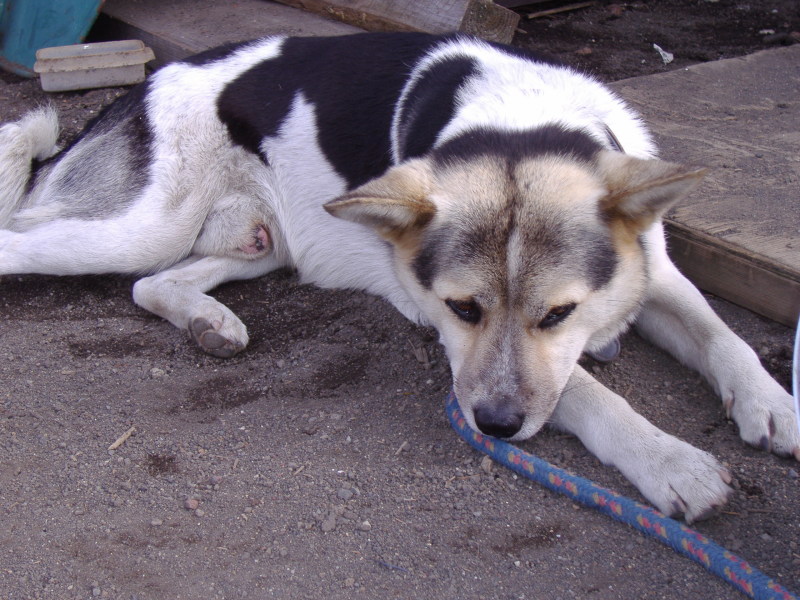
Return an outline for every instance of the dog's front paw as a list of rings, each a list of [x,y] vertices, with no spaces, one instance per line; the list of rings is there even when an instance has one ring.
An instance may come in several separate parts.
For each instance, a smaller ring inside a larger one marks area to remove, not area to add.
[[[248,340],[246,328],[236,316],[231,313],[227,315],[221,315],[217,318],[208,318],[204,316],[199,316],[192,319],[189,324],[189,331],[192,337],[204,351],[214,356],[222,358],[230,358],[246,347]]]
[[[727,502],[733,490],[728,485],[732,480],[731,475],[711,455],[667,434],[661,433],[642,455],[634,457],[626,470],[619,465],[624,474],[634,483],[644,496],[666,515],[673,516],[682,514],[688,523],[710,517]]]
[[[739,385],[723,391],[723,402],[728,416],[737,424],[741,438],[749,444],[775,453],[781,456],[792,456],[800,462],[800,437],[792,397],[776,382],[764,372],[764,376],[753,377]]]

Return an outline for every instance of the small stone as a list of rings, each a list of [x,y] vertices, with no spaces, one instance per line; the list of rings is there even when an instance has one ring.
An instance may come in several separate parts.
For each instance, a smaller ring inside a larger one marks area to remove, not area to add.
[[[796,470],[792,468],[788,468],[788,473],[789,477],[794,479],[798,479],[800,476]]]
[[[337,493],[338,498],[347,501],[353,497],[354,493],[352,489],[340,488]]]
[[[151,378],[160,378],[165,376],[167,372],[162,369],[155,367],[150,369],[149,374]]]
[[[481,460],[480,465],[481,470],[487,474],[491,474],[493,467],[493,463],[492,459],[488,456],[484,456]]]
[[[372,527],[369,521],[365,520],[358,525],[358,529],[361,531],[370,531]]]
[[[199,502],[200,501],[195,498],[187,498],[184,503],[184,508],[191,511],[193,510],[197,510],[199,506]]]
[[[201,517],[205,516],[205,512],[201,509],[199,508],[195,510],[194,513],[197,517]]]
[[[150,521],[150,525],[154,527],[160,526],[163,525],[163,520],[161,519],[155,518]]]
[[[773,537],[769,534],[765,532],[766,533],[761,534],[760,538],[764,541],[767,542],[769,542],[773,540]]]

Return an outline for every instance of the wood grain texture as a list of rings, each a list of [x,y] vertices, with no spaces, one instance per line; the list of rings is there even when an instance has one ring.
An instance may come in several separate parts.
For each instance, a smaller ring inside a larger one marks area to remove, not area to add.
[[[473,34],[488,40],[506,43],[511,41],[519,19],[517,14],[488,0],[453,0],[406,2],[399,2],[392,0],[276,0],[284,4],[338,20],[371,31],[422,31],[432,33],[443,33],[457,31]]]
[[[752,252],[673,221],[666,221],[670,255],[680,270],[700,288],[790,327],[795,327],[800,310],[800,278],[796,273]]]
[[[759,52],[745,57],[709,62],[661,74],[614,82],[611,86],[643,115],[654,134],[664,159],[711,168],[708,175],[696,191],[680,202],[668,215],[673,251],[680,267],[699,287],[792,327],[800,311],[800,103],[797,99],[800,86],[800,45]]]

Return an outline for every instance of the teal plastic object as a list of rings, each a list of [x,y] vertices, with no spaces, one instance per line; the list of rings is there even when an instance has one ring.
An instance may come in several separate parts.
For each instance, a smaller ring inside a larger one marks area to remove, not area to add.
[[[27,77],[35,76],[33,69],[36,51],[41,48],[76,44],[82,42],[98,15],[104,0],[0,0],[0,68]]]

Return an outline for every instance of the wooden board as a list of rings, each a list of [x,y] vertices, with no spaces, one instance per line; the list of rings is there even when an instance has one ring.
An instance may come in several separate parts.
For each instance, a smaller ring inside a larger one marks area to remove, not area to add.
[[[156,53],[155,67],[227,43],[252,39],[271,34],[306,35],[341,35],[363,31],[352,26],[280,4],[263,0],[237,0],[235,4],[210,0],[106,0],[100,20],[94,30],[102,32],[102,36],[108,39],[139,38]]]
[[[666,224],[669,241],[670,255],[683,273],[705,290],[790,327],[794,327],[797,322],[796,317],[800,312],[800,280],[796,272],[784,270],[780,266],[738,246],[732,245],[707,234],[672,221]]]
[[[672,238],[670,244],[675,262],[700,287],[789,326],[796,325],[800,304],[800,104],[800,45],[760,52],[746,57],[712,62],[662,74],[615,82],[612,87],[639,110],[655,135],[664,159],[710,167],[711,171],[700,188],[671,212],[666,223]]]
[[[370,31],[423,31],[431,33],[443,33],[457,31],[473,34],[488,40],[506,43],[510,42],[520,18],[517,14],[488,0],[418,0],[414,2],[399,2],[395,0],[276,0],[282,3],[342,21]]]

